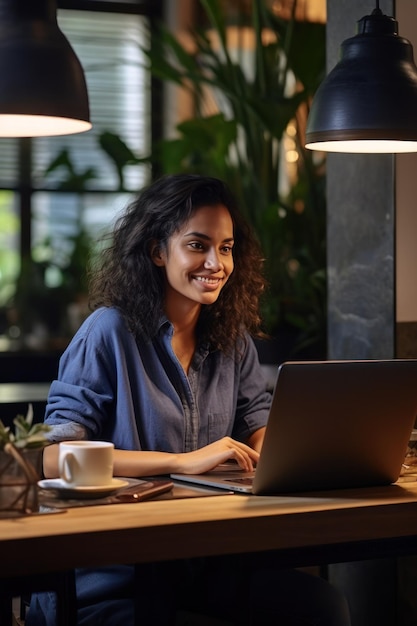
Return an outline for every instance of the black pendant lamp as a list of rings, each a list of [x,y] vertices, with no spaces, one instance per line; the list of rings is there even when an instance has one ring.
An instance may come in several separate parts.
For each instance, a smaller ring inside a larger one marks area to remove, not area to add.
[[[55,0],[0,0],[0,137],[31,137],[72,134],[86,131],[91,128],[87,88],[83,70],[78,58],[57,24],[57,12]]]
[[[417,152],[417,70],[413,58],[413,49],[411,43],[398,35],[398,23],[394,18],[382,14],[377,1],[375,10],[358,21],[358,33],[341,44],[341,59],[319,87],[313,100],[306,128],[306,147],[315,150],[334,152],[365,153]]]

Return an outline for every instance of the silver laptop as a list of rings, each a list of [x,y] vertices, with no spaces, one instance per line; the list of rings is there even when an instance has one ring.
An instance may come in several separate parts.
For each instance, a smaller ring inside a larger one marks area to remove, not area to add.
[[[409,439],[417,414],[417,359],[394,360],[286,362],[279,367],[263,446],[256,470],[253,475],[234,468],[230,463],[222,465],[210,472],[199,475],[171,474],[172,479],[235,491],[263,495],[384,485],[394,483],[399,477]]]

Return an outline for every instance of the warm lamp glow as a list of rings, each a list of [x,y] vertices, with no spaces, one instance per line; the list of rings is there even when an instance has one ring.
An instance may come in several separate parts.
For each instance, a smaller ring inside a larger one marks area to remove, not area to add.
[[[306,143],[305,147],[309,149],[326,152],[343,153],[400,153],[417,152],[417,141],[383,140],[369,140],[364,139],[358,140],[345,141],[341,140],[329,141],[322,141]]]
[[[54,136],[72,134],[84,132],[92,128],[92,124],[88,121],[59,117],[51,117],[39,115],[20,115],[0,114],[0,137],[27,137]]]

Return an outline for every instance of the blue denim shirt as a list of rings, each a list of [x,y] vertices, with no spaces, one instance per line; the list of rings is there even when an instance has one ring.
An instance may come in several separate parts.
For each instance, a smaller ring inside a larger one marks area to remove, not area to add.
[[[116,448],[135,450],[156,450],[176,453],[197,449],[227,435],[244,442],[254,431],[266,424],[271,397],[258,361],[257,351],[251,338],[247,336],[238,344],[234,355],[228,356],[220,351],[210,351],[201,346],[197,349],[187,377],[171,346],[173,327],[167,319],[161,320],[158,336],[152,341],[144,340],[136,341],[127,328],[119,311],[114,308],[101,308],[92,313],[76,334],[60,360],[58,379],[51,384],[46,413],[46,422],[54,427],[49,437],[53,441],[80,438],[100,439],[113,441]]]
[[[158,336],[152,341],[136,341],[127,329],[120,313],[114,308],[102,308],[91,314],[78,331],[60,360],[58,378],[51,385],[46,412],[46,422],[54,426],[49,438],[53,441],[86,437],[113,441],[117,448],[180,452],[195,449],[227,435],[243,440],[266,423],[271,397],[259,365],[256,349],[249,335],[238,344],[235,355],[227,356],[219,351],[209,351],[201,347],[197,350],[187,377],[171,347],[173,328],[167,319],[161,320]],[[77,602],[84,612],[85,623],[96,623],[94,603],[118,597],[127,597],[133,578],[133,568],[129,566],[116,566],[95,570],[81,569],[76,572]],[[54,623],[56,599],[52,593],[33,594],[27,621],[30,626]],[[113,622],[118,624],[118,615],[113,615]]]

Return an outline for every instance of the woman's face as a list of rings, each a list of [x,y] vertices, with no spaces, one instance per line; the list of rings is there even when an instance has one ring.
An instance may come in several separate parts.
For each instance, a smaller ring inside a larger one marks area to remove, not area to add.
[[[207,305],[215,302],[233,270],[233,223],[229,212],[225,206],[221,205],[199,207],[187,223],[171,236],[168,242],[167,250],[152,255],[154,261],[159,267],[164,267],[166,276],[166,302],[179,305],[186,300],[190,302]]]

